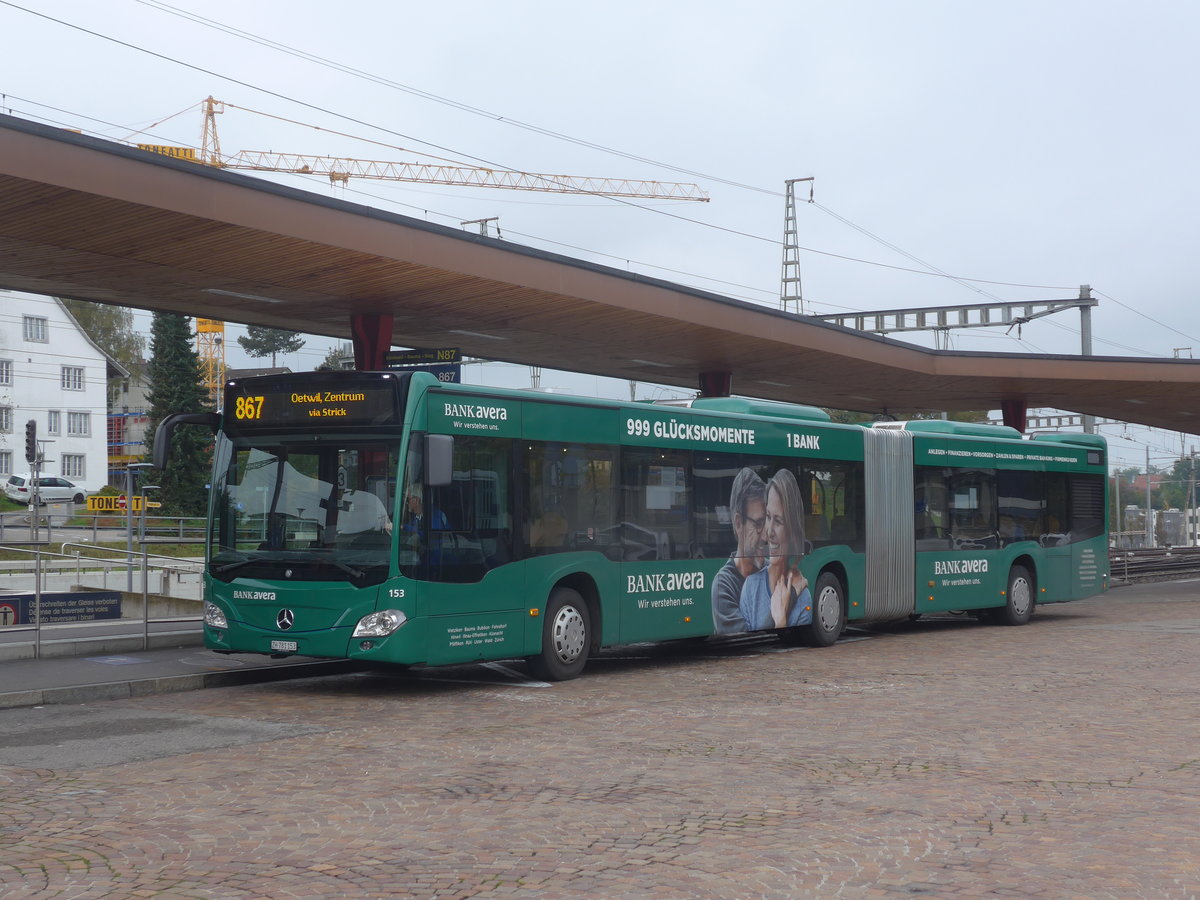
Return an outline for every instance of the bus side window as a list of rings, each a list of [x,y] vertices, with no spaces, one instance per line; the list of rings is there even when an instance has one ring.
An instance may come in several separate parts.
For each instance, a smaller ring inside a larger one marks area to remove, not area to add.
[[[696,452],[693,456],[693,486],[692,533],[688,556],[695,558],[725,559],[737,550],[738,542],[734,528],[734,517],[738,511],[731,506],[731,494],[736,477],[743,467],[742,457],[738,454]]]
[[[1070,537],[1068,475],[1064,472],[1046,472],[1045,477],[1046,494],[1045,523],[1045,532],[1042,543],[1048,546],[1069,543]]]
[[[832,543],[849,545],[854,549],[861,549],[861,538],[864,515],[864,467],[862,463],[822,461],[817,468],[802,467],[800,474],[800,484],[808,499],[808,513],[805,524],[806,537],[815,547]]]
[[[616,469],[614,448],[601,445],[531,441],[522,443],[524,455],[523,468],[528,473],[524,499],[525,518],[524,541],[531,555],[594,549],[605,552],[616,520]]]
[[[1038,540],[1045,531],[1045,506],[1043,480],[1043,473],[1034,471],[999,470],[997,474],[998,506],[1000,532],[1003,544],[1028,540]]]
[[[683,450],[667,450],[630,447],[624,451],[622,459],[623,520],[614,531],[615,538],[624,546],[623,561],[643,561],[688,558],[692,553],[690,511],[693,505],[691,482],[688,477],[692,466],[691,453]]]
[[[947,502],[947,479],[943,469],[935,467],[917,467],[914,480],[914,534],[917,541],[918,549],[935,549],[950,546],[946,527],[948,519]]]

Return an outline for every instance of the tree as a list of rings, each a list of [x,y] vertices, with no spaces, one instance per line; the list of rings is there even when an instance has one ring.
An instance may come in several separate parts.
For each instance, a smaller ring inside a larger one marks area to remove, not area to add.
[[[1161,500],[1163,508],[1185,509],[1193,499],[1193,482],[1196,472],[1196,467],[1194,458],[1190,456],[1184,456],[1175,461],[1171,470],[1165,477],[1160,486]]]
[[[874,418],[873,414],[847,410],[843,410],[831,408],[824,408],[824,411],[830,415],[831,421],[835,423],[846,424],[870,425]]]
[[[247,334],[236,339],[249,356],[256,358],[271,356],[271,367],[275,367],[277,353],[291,353],[300,349],[305,342],[298,332],[253,325],[248,325]]]
[[[987,411],[957,411],[946,414],[946,420],[956,422],[986,424],[989,420]],[[911,418],[915,420],[928,420],[941,419],[943,414],[939,412],[922,412],[913,414]]]
[[[128,308],[86,301],[62,298],[62,302],[91,340],[125,369],[132,371],[140,364],[144,356],[145,339],[135,331],[133,311]]]
[[[150,389],[148,397],[151,404],[147,434],[147,447],[153,447],[153,435],[159,423],[169,414],[207,411],[209,407],[207,393],[203,387],[199,359],[192,343],[192,334],[188,318],[172,313],[155,312],[152,321],[151,356],[147,370]],[[206,485],[209,476],[212,436],[194,425],[175,429],[172,439],[168,465],[154,474],[160,487],[157,497],[163,503],[163,515],[200,516],[205,514],[207,503]]]
[[[330,348],[322,362],[316,367],[315,371],[341,371],[344,369],[343,360],[348,356],[348,350],[346,345],[341,345]]]

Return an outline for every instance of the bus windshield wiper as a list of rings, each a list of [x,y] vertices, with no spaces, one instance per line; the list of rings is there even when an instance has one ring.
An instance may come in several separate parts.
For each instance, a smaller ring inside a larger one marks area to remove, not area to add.
[[[355,568],[336,559],[329,559],[324,561],[334,566],[345,573],[356,579],[361,578],[365,575],[364,571]]]
[[[233,571],[253,563],[262,561],[262,557],[251,557],[234,562],[225,564],[213,570],[213,574],[220,575]]]

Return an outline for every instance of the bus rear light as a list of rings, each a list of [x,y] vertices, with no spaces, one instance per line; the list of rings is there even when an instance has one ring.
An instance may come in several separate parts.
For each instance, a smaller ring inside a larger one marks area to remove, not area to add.
[[[385,637],[393,633],[407,622],[407,617],[402,611],[390,609],[369,614],[360,619],[353,633],[352,637]]]

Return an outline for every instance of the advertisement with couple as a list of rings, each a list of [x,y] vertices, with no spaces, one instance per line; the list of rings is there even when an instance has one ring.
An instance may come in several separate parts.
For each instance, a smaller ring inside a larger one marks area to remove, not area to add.
[[[729,507],[731,522],[737,545],[730,558],[714,578],[712,594],[714,629],[717,635],[799,626],[811,622],[811,592],[800,567],[805,545],[804,527],[805,511],[799,485],[793,473],[781,468],[765,482],[753,469],[747,467],[740,470],[733,482]]]

